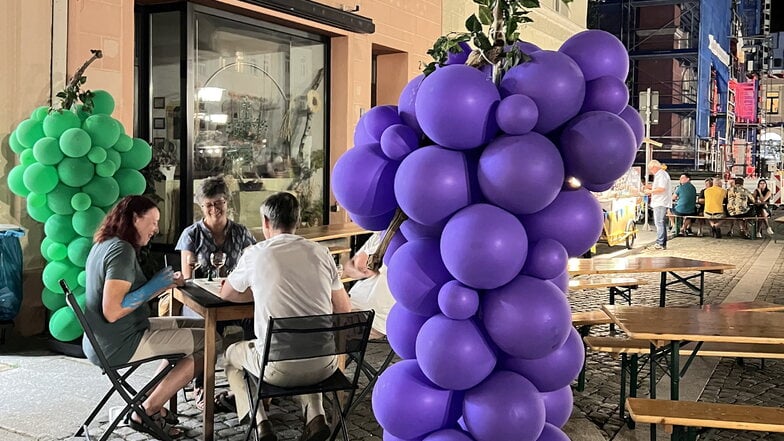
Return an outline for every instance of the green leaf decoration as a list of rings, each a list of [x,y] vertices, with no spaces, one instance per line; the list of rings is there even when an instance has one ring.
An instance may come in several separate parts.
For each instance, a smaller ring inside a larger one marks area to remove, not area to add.
[[[492,24],[493,20],[493,13],[491,9],[487,6],[483,5],[479,7],[478,16],[480,23],[484,25],[488,26]]]

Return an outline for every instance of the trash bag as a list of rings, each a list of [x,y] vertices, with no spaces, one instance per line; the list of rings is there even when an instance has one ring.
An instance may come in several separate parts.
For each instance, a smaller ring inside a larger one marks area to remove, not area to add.
[[[22,250],[19,242],[19,238],[24,236],[24,232],[21,228],[13,226],[3,225],[0,228],[0,321],[6,321],[13,320],[18,313],[21,305],[23,293],[22,284],[22,268],[23,270]]]

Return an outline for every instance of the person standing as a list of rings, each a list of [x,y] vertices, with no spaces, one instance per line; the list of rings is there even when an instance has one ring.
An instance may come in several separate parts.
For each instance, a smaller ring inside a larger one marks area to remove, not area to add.
[[[649,248],[655,250],[665,250],[667,245],[666,212],[672,206],[670,176],[669,175],[658,160],[651,160],[648,164],[648,169],[649,173],[654,175],[653,182],[646,187],[645,194],[650,195],[650,205],[653,210],[654,223],[656,227],[657,233],[656,243]]]
[[[677,216],[694,216],[696,213],[696,208],[697,194],[696,189],[690,181],[692,177],[687,173],[683,173],[679,179],[680,184],[673,195],[673,199],[676,203],[672,210],[673,214]],[[686,236],[691,225],[692,219],[684,218],[682,227],[679,228],[677,234]],[[677,227],[678,222],[675,223]]]

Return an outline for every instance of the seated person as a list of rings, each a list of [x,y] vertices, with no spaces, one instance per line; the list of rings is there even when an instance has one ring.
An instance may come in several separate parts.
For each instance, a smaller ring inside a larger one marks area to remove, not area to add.
[[[203,320],[180,317],[162,317],[150,318],[150,309],[147,302],[165,290],[183,283],[182,275],[166,268],[147,281],[137,260],[137,253],[158,232],[159,210],[151,200],[142,196],[126,196],[107,215],[95,234],[94,243],[86,262],[87,274],[85,316],[93,328],[96,337],[110,364],[120,364],[165,354],[182,353],[186,354],[149,394],[143,404],[144,410],[161,429],[172,437],[181,437],[184,432],[175,426],[178,417],[162,406],[203,369],[204,329]],[[152,429],[143,423],[139,416],[134,412],[128,422],[133,429],[153,434]],[[89,340],[85,338],[82,343],[85,355],[95,364],[100,364]],[[169,363],[163,360],[158,372]]]
[[[725,218],[724,209],[724,203],[727,193],[722,187],[722,182],[721,178],[714,178],[712,187],[707,187],[704,191],[704,215],[708,220],[711,227],[712,235],[717,238],[721,238],[722,236],[720,227],[721,223],[720,219]]]
[[[705,180],[705,185],[703,189],[699,193],[697,197],[696,210],[699,216],[704,216],[705,192],[706,189],[712,187],[713,183],[713,178],[709,178]]]
[[[771,214],[769,203],[772,193],[767,186],[767,181],[764,179],[760,179],[753,194],[756,216],[764,218],[762,222],[767,228],[766,232],[771,238],[774,233],[771,227],[768,219]],[[760,231],[759,227],[757,231]]]
[[[367,268],[368,256],[376,252],[382,240],[382,232],[375,232],[371,236],[347,264],[344,269],[344,275],[358,280],[351,288],[349,292],[352,308],[356,310],[375,310],[375,316],[370,339],[378,339],[386,335],[386,321],[389,311],[396,301],[392,296],[387,283],[387,267],[383,264],[377,272]]]
[[[683,173],[679,180],[680,184],[674,193],[672,197],[675,204],[672,209],[673,214],[677,216],[692,216],[696,214],[696,200],[697,198],[695,186],[690,182],[691,176],[687,173]],[[681,235],[686,235],[691,225],[692,219],[683,219],[683,224],[678,230],[676,234]],[[676,227],[680,222],[681,218],[676,218]]]
[[[260,441],[272,441],[278,439],[262,405],[256,415],[248,415],[250,410],[243,369],[260,376],[269,317],[289,317],[351,312],[350,301],[338,274],[336,265],[327,248],[293,233],[300,221],[300,208],[296,197],[283,191],[267,198],[261,208],[263,231],[266,240],[247,249],[222,287],[220,296],[226,300],[243,302],[254,301],[254,322],[256,339],[230,345],[225,354],[225,370],[231,389],[235,392],[238,418],[242,421],[249,417],[256,418]],[[265,370],[264,381],[283,387],[315,384],[331,376],[338,368],[338,356],[329,356],[307,360],[273,363]],[[298,396],[306,425],[300,441],[324,441],[331,433],[326,421],[321,393]]]
[[[740,177],[736,177],[732,185],[727,193],[727,210],[729,215],[734,218],[745,218],[753,215],[753,204],[754,200],[750,192],[743,187],[744,180]],[[748,238],[746,231],[746,221],[738,221],[740,227],[741,235]]]

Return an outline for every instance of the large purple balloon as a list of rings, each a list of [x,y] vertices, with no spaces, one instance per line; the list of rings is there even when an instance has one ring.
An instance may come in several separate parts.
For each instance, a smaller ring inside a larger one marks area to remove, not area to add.
[[[568,255],[566,249],[559,242],[552,239],[543,239],[538,241],[531,247],[529,246],[527,258],[522,273],[542,279],[552,279],[557,277],[565,270],[568,259]]]
[[[446,223],[444,220],[443,224],[429,225],[425,225],[417,222],[411,219],[408,219],[402,223],[400,229],[408,240],[413,240],[429,238],[433,238],[438,239],[440,236]]]
[[[445,389],[458,390],[464,390],[474,387],[486,378],[493,370],[496,364],[496,356],[477,325],[471,320],[452,320],[441,314],[437,314],[429,319],[421,328],[417,338],[416,349],[417,360],[422,371],[434,384]]]
[[[615,182],[614,180],[608,183],[600,184],[595,184],[588,182],[582,183],[583,187],[591,192],[595,192],[600,193],[611,189]]]
[[[375,416],[384,431],[403,439],[410,439],[422,436],[436,430],[454,425],[460,414],[461,393],[441,389],[430,382],[417,365],[416,360],[404,360],[390,366],[378,379],[372,394],[372,405]]]
[[[463,285],[457,281],[453,280],[443,285],[439,292],[438,300],[439,308],[446,317],[457,320],[465,320],[475,315],[478,310],[479,302],[479,295],[477,291]]]
[[[556,198],[563,184],[564,178],[564,168],[560,153],[553,143],[544,136],[534,132],[523,135],[499,137],[490,143],[484,150],[479,160],[478,173],[478,181],[482,192],[489,201],[515,214],[529,214],[542,210]]]
[[[492,82],[488,82],[483,73],[475,68],[465,65],[450,65],[438,69],[423,80],[416,97],[416,115],[425,134],[436,143],[450,148],[463,150],[475,148],[483,144],[493,137],[498,129],[495,119],[495,109],[500,99],[498,90]]]
[[[540,436],[536,441],[569,441],[570,439],[561,429],[553,425],[548,423],[544,427]]]
[[[482,299],[483,319],[486,331],[495,344],[505,352],[515,357],[530,359],[538,359],[547,355],[558,349],[566,340],[572,330],[570,306],[565,296],[554,284],[537,278],[521,275],[503,287],[486,292]]]
[[[585,94],[585,82],[582,74],[576,63],[569,57],[558,52],[543,50],[531,54],[532,60],[514,67],[507,72],[501,82],[501,92],[503,97],[515,94],[521,94],[529,96],[536,104],[539,112],[539,118],[534,130],[543,134],[550,132],[566,122],[577,114],[582,105]]]
[[[401,246],[408,241],[402,231],[398,230],[394,234],[391,239],[384,254],[383,259],[383,263],[388,266],[390,260],[400,246]]]
[[[398,105],[398,112],[401,119],[405,124],[412,128],[420,135],[423,133],[419,123],[417,119],[415,105],[417,93],[422,82],[425,78],[423,74],[420,74],[412,79],[403,89],[399,98]]]
[[[519,40],[514,43],[524,54],[530,55],[535,52],[542,50],[539,46],[529,42]]]
[[[396,124],[402,124],[403,122],[398,113],[397,106],[389,105],[377,106],[370,109],[360,118],[365,130],[376,142],[380,142],[383,132],[389,127]]]
[[[629,59],[628,52],[621,41],[613,35],[605,31],[593,29],[575,34],[563,43],[558,51],[571,57],[579,66],[582,71],[586,81],[590,81],[600,77],[609,75],[624,81],[629,71]]]
[[[380,142],[382,150],[386,156],[393,160],[401,160],[418,147],[418,136],[412,128],[404,124],[396,124],[387,128],[383,133]]]
[[[617,179],[629,170],[635,158],[637,148],[632,130],[620,117],[610,112],[596,111],[582,114],[573,119],[563,130],[560,137],[560,148],[563,158],[567,176],[573,176],[582,181],[593,183],[607,183]]]
[[[560,428],[566,424],[570,417],[573,410],[573,393],[570,385],[550,392],[543,392],[540,394],[545,405],[546,415],[546,422]]]
[[[432,239],[410,241],[400,247],[390,261],[387,274],[389,287],[394,298],[402,305],[411,311],[424,316],[430,316],[438,312],[438,293],[442,285],[452,279],[443,262],[440,253],[438,240]]]
[[[533,384],[524,377],[509,371],[497,371],[478,386],[466,392],[463,407],[463,418],[470,434],[478,441],[536,441],[543,429],[545,422],[545,408],[542,400]]]
[[[566,249],[570,257],[580,256],[592,247],[599,238],[603,228],[604,219],[600,205],[594,196],[589,191],[582,189],[567,191],[562,191],[550,205],[544,209],[531,215],[520,216],[527,233],[530,237],[542,239],[547,238],[553,239],[561,243]]]
[[[621,113],[625,108],[629,100],[629,91],[623,80],[610,76],[603,76],[591,81],[587,82],[585,99],[580,113],[591,111],[607,111],[616,114]]]
[[[374,216],[362,216],[350,213],[350,217],[352,221],[367,230],[376,231],[385,230],[389,225],[395,214],[396,210],[394,209],[389,212]]]
[[[388,432],[384,432],[382,437],[383,441],[422,441],[425,439],[422,437],[418,437],[407,439],[402,438],[395,436]]]
[[[503,361],[503,368],[509,369],[523,375],[533,383],[540,392],[551,392],[568,386],[578,375],[583,365],[585,352],[582,339],[576,329],[572,328],[566,342],[560,347],[547,356],[537,359],[510,358]]]
[[[386,325],[387,337],[391,347],[397,355],[404,359],[416,359],[416,342],[417,336],[421,328],[428,319],[427,317],[413,313],[396,302],[391,308],[388,314]]]
[[[641,145],[644,139],[644,122],[639,112],[634,108],[630,106],[627,106],[619,115],[630,127],[634,134],[637,148]]]
[[[568,272],[565,270],[557,276],[547,280],[552,283],[556,286],[564,293],[568,293],[569,277]]]
[[[438,224],[458,210],[471,203],[471,186],[467,158],[463,153],[435,146],[428,146],[416,150],[410,154],[401,162],[394,180],[394,192],[403,211],[412,219],[419,223],[429,225]]]
[[[513,279],[521,270],[525,261],[527,252],[527,237],[525,229],[513,215],[495,206],[487,204],[474,204],[456,213],[447,223],[441,236],[440,247],[442,257],[446,267],[455,279],[468,286],[479,289],[491,289],[504,285]]]
[[[424,441],[473,441],[473,439],[466,433],[456,429],[443,429],[433,433],[424,438]]]
[[[535,102],[530,98],[524,95],[518,94],[514,94],[502,99],[496,111],[496,118],[500,129],[506,133],[512,135],[521,135],[530,132],[535,126],[539,116],[538,109]]]
[[[378,144],[372,144],[354,147],[350,149],[339,158],[335,165],[332,176],[332,188],[338,202],[350,212],[357,215],[367,217],[379,216],[394,210],[397,206],[394,191],[394,181],[398,164],[391,161],[383,155]]]

